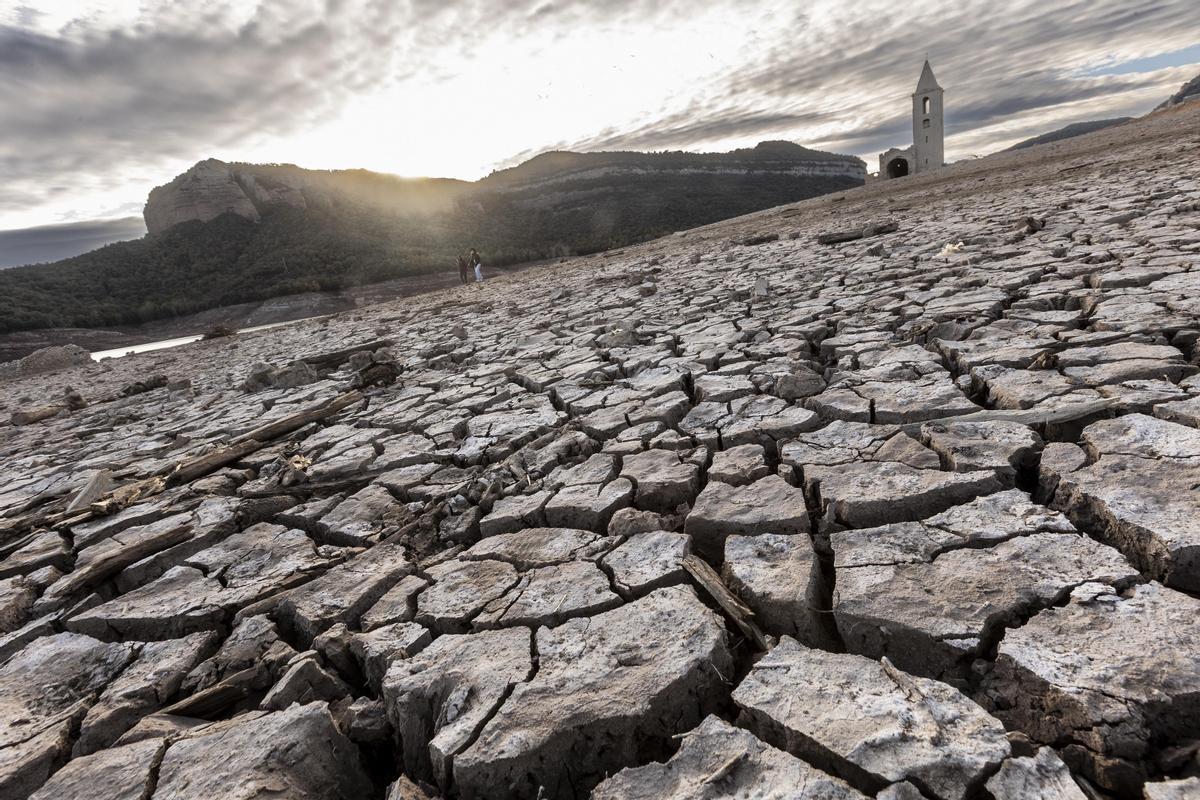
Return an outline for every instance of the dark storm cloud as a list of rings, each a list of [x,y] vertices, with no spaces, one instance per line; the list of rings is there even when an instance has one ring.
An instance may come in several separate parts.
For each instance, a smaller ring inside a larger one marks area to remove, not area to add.
[[[54,261],[84,253],[110,243],[139,238],[145,234],[146,228],[141,216],[118,219],[44,226],[10,231],[0,231],[0,269],[22,265]]]
[[[1067,85],[1054,83],[1052,77],[1047,76],[1045,81],[1031,80],[1025,85],[1035,87],[1046,85],[1044,89],[1021,90],[1020,85],[988,95],[977,96],[955,104],[953,115],[948,118],[948,133],[979,126],[1001,118],[1009,118],[1031,111],[1058,106],[1063,104],[1088,100],[1099,100],[1119,95],[1154,84],[1143,80],[1074,81]]]

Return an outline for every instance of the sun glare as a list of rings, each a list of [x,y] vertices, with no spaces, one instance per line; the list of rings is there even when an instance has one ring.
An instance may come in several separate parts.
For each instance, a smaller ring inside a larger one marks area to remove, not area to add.
[[[509,41],[486,37],[460,60],[437,65],[438,72],[393,85],[383,77],[376,90],[351,102],[338,118],[285,142],[261,142],[249,159],[286,160],[321,168],[361,167],[405,175],[451,177],[472,180],[540,150],[585,139],[605,130],[621,130],[646,122],[650,115],[680,113],[703,99],[704,88],[720,79],[749,47],[753,49],[763,14],[744,14],[734,18],[724,9],[697,13],[682,26],[630,30],[615,27],[589,31],[587,37],[547,38],[516,48]],[[674,86],[695,86],[696,96],[676,96]],[[665,109],[662,98],[672,98]]]

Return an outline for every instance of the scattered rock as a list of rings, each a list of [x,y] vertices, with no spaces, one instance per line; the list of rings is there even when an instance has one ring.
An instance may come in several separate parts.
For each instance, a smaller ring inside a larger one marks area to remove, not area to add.
[[[702,798],[754,797],[763,800],[848,800],[865,797],[840,780],[821,772],[802,761],[761,741],[749,733],[710,715],[699,727],[685,735],[680,750],[665,763],[623,770],[599,785],[591,796],[597,800],[695,800]]]
[[[788,484],[779,475],[769,475],[745,486],[736,487],[716,481],[710,482],[697,498],[694,506],[685,523],[685,532],[692,537],[696,552],[706,559],[719,561],[722,556],[726,538],[734,534],[753,536],[765,533],[786,534],[807,534],[810,528],[808,511],[803,492]]]
[[[310,703],[271,713],[254,712],[196,729],[169,746],[159,766],[156,795],[192,800],[217,797],[246,800],[274,793],[289,797],[329,800],[357,800],[369,794],[373,788],[360,763],[356,747],[337,730],[325,703]]]
[[[528,680],[533,670],[530,633],[524,627],[466,635],[443,635],[415,656],[393,660],[384,678],[382,690],[389,718],[397,731],[406,773],[449,787],[454,762],[463,749],[472,743],[479,728],[489,720],[517,683]]]
[[[734,692],[733,699],[742,710],[742,723],[759,737],[816,766],[843,777],[853,786],[873,793],[894,782],[908,780],[939,800],[965,798],[974,786],[992,773],[1011,752],[1001,723],[955,689],[940,682],[905,674],[891,665],[852,655],[805,648],[787,637],[757,663]]]
[[[996,798],[1029,798],[1033,800],[1087,800],[1087,797],[1071,777],[1067,767],[1051,748],[1043,747],[1032,757],[1011,758],[1005,761],[998,772],[986,781],[987,790]]]
[[[1005,724],[1057,749],[1069,767],[1107,791],[1135,797],[1147,775],[1146,759],[1155,751],[1198,736],[1200,684],[1200,643],[1194,621],[1200,613],[1200,601],[1152,582],[1119,593],[1097,582],[1076,587],[1067,606],[1045,610],[1021,627],[1008,632],[999,645],[994,667],[986,682],[983,696]]]
[[[619,609],[537,631],[535,644],[540,669],[528,683],[520,683],[479,734],[479,738],[454,759],[453,776],[464,798],[537,797],[541,786],[551,796],[580,797],[612,770],[652,755],[675,735],[693,727],[713,706],[715,686],[731,671],[723,624],[689,589],[673,587],[658,590]]]

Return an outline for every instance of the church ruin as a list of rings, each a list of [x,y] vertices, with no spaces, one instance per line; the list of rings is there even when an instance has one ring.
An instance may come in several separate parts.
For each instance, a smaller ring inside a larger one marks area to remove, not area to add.
[[[928,60],[926,60],[912,98],[913,144],[906,148],[892,148],[879,155],[879,178],[885,180],[937,169],[944,165],[944,131],[943,90],[938,84]]]

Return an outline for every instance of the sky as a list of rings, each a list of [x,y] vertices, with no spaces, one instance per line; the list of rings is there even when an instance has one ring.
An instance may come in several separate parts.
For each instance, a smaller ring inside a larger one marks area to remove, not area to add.
[[[309,168],[362,168],[405,175],[474,179],[549,149],[726,150],[774,138],[861,156],[875,170],[879,151],[911,143],[910,96],[926,55],[946,93],[947,160],[978,156],[1073,122],[1146,113],[1200,70],[1200,4],[1193,0],[763,0],[220,0],[0,0],[0,232],[42,227],[61,242],[65,225],[111,220],[124,231],[136,223],[148,191],[208,156],[230,161],[294,163]]]

